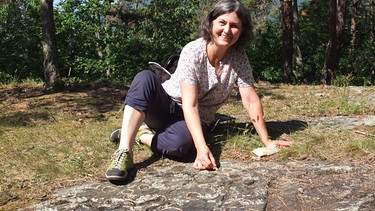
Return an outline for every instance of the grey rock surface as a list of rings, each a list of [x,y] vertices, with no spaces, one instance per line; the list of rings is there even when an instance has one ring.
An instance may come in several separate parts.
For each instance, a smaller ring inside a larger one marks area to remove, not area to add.
[[[312,125],[318,127],[327,127],[336,130],[351,130],[358,126],[362,125],[367,126],[375,126],[375,116],[371,115],[369,115],[361,118],[346,116],[336,116],[324,117],[313,119],[307,120],[308,123]]]
[[[107,181],[94,182],[58,191],[47,201],[42,202],[23,210],[341,210],[375,210],[375,174],[374,167],[370,165],[355,166],[351,164],[336,164],[297,162],[280,163],[256,161],[247,164],[242,163],[222,162],[218,171],[195,171],[190,163],[170,162],[158,165],[154,164],[144,169],[133,170],[133,178],[125,184],[113,184]]]

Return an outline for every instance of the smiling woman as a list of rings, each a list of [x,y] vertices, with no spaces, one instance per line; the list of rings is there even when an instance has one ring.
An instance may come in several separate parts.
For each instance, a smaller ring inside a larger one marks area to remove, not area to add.
[[[220,15],[226,15],[233,12],[237,15],[237,18],[241,21],[242,28],[238,42],[236,42],[234,47],[244,48],[253,38],[253,27],[249,10],[245,7],[238,1],[232,1],[231,5],[225,1],[221,1],[216,4],[215,8],[207,15],[200,25],[201,29],[201,36],[206,40],[210,41],[213,39],[212,35],[212,29],[213,21],[217,19]]]
[[[216,160],[206,142],[206,137],[209,125],[214,121],[216,112],[227,100],[230,96],[234,87],[239,86],[242,102],[248,114],[264,145],[268,147],[283,147],[292,145],[292,142],[270,140],[263,116],[262,104],[254,88],[254,80],[248,58],[244,50],[246,44],[252,40],[252,25],[249,10],[238,0],[222,0],[217,3],[202,21],[201,26],[202,38],[190,42],[182,49],[176,70],[169,79],[161,84],[155,74],[150,71],[142,71],[136,75],[126,96],[124,113],[119,148],[115,153],[105,176],[110,180],[125,180],[128,176],[128,170],[133,167],[133,146],[136,138],[139,142],[149,146],[156,153],[174,157],[182,157],[187,156],[195,146],[196,152],[196,158],[192,168],[197,170],[216,169]],[[145,132],[146,125],[150,128]]]
[[[242,30],[242,21],[240,20],[235,12],[224,14],[215,19],[212,23],[212,38],[211,42],[207,46],[207,52],[209,61],[212,66],[215,67],[216,74],[221,73],[221,61],[226,55],[229,48],[237,42],[241,34]]]

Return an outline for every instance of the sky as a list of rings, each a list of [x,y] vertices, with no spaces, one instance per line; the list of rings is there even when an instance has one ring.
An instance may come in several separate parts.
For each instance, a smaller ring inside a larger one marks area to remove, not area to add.
[[[54,6],[58,4],[60,1],[61,0],[53,0],[53,4]]]

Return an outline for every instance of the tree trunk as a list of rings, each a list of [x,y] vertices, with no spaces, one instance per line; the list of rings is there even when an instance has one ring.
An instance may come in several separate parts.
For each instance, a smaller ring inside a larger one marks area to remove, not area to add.
[[[339,60],[343,47],[343,40],[345,28],[345,14],[348,0],[337,0],[337,36],[338,46],[337,44],[338,50],[338,54],[339,52],[338,58]],[[338,64],[338,59],[337,61],[337,66]]]
[[[352,0],[351,15],[351,43],[350,41],[351,46],[350,49],[349,64],[353,64],[355,60],[355,46],[356,42],[357,26],[357,13],[359,2],[359,0]],[[351,70],[353,73],[353,68],[351,65]]]
[[[373,47],[374,45],[375,38],[374,21],[374,0],[368,0],[370,5],[370,13],[369,17],[370,27],[370,43]],[[375,67],[373,66],[372,65],[371,77],[371,81],[374,82],[375,80]]]
[[[296,63],[296,76],[297,78],[301,77],[303,72],[302,70],[303,60],[301,51],[300,46],[300,32],[298,14],[298,9],[297,0],[294,0],[293,3],[293,39],[294,55]]]
[[[369,17],[370,23],[370,33],[371,43],[373,43],[375,38],[374,21],[374,0],[368,0],[370,5],[370,13]]]
[[[98,39],[97,48],[99,60],[101,63],[105,62],[106,70],[106,76],[110,76],[111,75],[111,71],[108,59],[110,55],[110,49],[108,45],[107,41],[110,36],[109,34],[110,28],[110,23],[111,15],[106,15],[105,19],[106,23],[104,32],[101,32],[100,30],[102,26],[100,13],[99,15],[98,11],[95,15],[99,28],[95,33],[96,38]],[[105,7],[110,9],[111,0],[108,0],[103,3]],[[102,33],[103,33],[105,38],[107,38],[108,39],[103,39]]]
[[[328,84],[330,85],[334,83],[333,82],[334,74],[335,74],[337,70],[337,66],[335,66],[335,62],[337,55],[337,35],[336,31],[337,19],[337,5],[336,0],[330,0],[329,25],[329,42],[326,51],[326,55],[325,62],[323,70],[322,78],[321,79],[321,83],[325,85]]]
[[[99,27],[98,27],[96,32],[95,30],[95,36],[97,39],[98,40],[96,44],[97,44],[97,49],[98,59],[101,64],[104,60],[104,56],[103,49],[101,42],[102,42],[102,38],[100,30],[101,26],[101,18],[99,12],[96,12],[94,16],[95,16],[95,19]],[[101,7],[99,4],[98,7]]]
[[[321,79],[321,83],[325,85],[333,85],[338,69],[340,54],[342,42],[342,38],[344,33],[344,19],[346,4],[347,0],[330,0],[329,24],[330,30],[329,28],[330,33],[328,46],[327,46],[325,62]]]
[[[292,73],[293,50],[293,13],[292,0],[280,0],[281,17],[280,18],[283,35],[283,82],[286,83],[291,83]]]
[[[61,84],[58,65],[58,53],[55,35],[55,27],[53,15],[53,0],[40,0],[41,9],[42,31],[43,46],[44,60],[44,77],[45,75],[44,91],[56,91],[61,88]]]

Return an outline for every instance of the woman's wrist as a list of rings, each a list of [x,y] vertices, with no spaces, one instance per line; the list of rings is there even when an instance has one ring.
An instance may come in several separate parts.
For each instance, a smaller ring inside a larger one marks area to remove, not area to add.
[[[198,152],[202,152],[207,150],[208,148],[207,144],[203,143],[200,144],[195,146],[197,151]]]
[[[268,138],[269,139],[267,139],[263,141],[262,141],[266,147],[269,147],[275,144],[273,142],[272,140]]]

